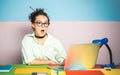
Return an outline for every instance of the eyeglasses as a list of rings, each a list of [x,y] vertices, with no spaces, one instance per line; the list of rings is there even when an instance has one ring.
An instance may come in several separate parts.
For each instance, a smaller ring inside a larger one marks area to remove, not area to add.
[[[44,23],[40,22],[34,22],[37,26],[42,27],[48,27],[49,25],[49,23],[48,22]]]

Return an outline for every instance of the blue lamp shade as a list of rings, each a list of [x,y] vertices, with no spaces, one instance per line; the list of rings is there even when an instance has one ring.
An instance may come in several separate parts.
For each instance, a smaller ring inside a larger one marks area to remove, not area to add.
[[[92,41],[92,43],[96,44],[100,44],[100,47],[103,47],[101,46],[108,43],[108,39],[106,38],[102,38],[104,39],[97,39]]]

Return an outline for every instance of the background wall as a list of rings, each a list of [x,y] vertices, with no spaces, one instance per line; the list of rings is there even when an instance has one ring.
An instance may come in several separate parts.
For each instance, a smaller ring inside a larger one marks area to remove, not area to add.
[[[0,0],[0,21],[28,21],[28,16],[33,10],[28,7],[32,6],[34,8],[32,9],[41,8],[45,8],[46,11],[49,15],[51,20],[54,21],[119,21],[120,19],[120,8],[119,10],[120,4],[120,0]]]
[[[32,6],[35,10],[35,8],[45,8],[45,10],[48,14],[50,16],[51,22],[48,32],[55,35],[56,36],[61,40],[65,48],[65,49],[67,53],[68,48],[71,44],[82,43],[89,43],[94,39],[100,39],[106,37],[109,39],[108,45],[109,44],[112,50],[113,54],[113,60],[117,65],[120,61],[120,54],[119,56],[120,50],[119,51],[120,39],[119,41],[120,36],[119,32],[120,26],[120,8],[119,10],[120,5],[120,1],[118,0],[99,0],[101,1],[93,0],[46,0],[20,0],[0,0],[0,64],[10,63],[14,64],[15,63],[21,63],[20,52],[21,41],[24,35],[28,33],[32,33],[31,26],[30,22],[28,20],[28,16],[33,10],[28,7]],[[105,46],[103,46],[100,50],[98,58],[97,63],[102,63],[104,64],[109,63],[109,56]]]

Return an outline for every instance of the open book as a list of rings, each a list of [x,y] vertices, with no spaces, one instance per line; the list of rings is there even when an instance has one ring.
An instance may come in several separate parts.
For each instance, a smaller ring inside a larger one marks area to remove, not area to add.
[[[9,72],[13,67],[14,66],[8,65],[2,65],[4,66],[0,66],[0,72]]]

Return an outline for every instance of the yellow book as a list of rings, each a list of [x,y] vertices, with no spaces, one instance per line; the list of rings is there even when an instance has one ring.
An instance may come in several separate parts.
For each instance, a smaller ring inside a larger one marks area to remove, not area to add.
[[[104,69],[87,69],[90,70],[99,70],[105,74],[106,75],[119,75],[120,73],[120,69],[112,69],[108,70]]]
[[[14,73],[17,74],[32,74],[34,72],[45,72],[49,74],[51,73],[51,69],[46,69],[34,68],[17,68]]]

